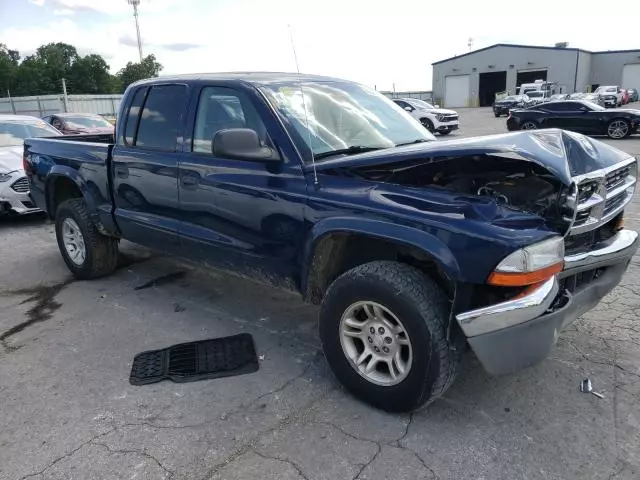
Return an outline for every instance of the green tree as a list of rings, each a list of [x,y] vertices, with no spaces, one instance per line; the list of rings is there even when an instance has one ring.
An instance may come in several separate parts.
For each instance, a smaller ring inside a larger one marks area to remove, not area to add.
[[[75,47],[71,45],[63,43],[51,43],[37,48],[35,56],[42,68],[42,80],[44,83],[43,87],[46,92],[51,93],[56,93],[61,91],[61,78],[68,78],[73,64],[80,58]]]
[[[44,67],[39,59],[34,55],[26,57],[20,64],[17,70],[15,77],[14,88],[11,90],[12,96],[22,96],[39,95],[53,93],[47,90],[44,74]]]
[[[0,97],[6,96],[8,90],[13,90],[13,88],[19,65],[20,56],[18,51],[8,49],[5,44],[0,44]]]
[[[120,92],[124,92],[129,85],[139,80],[158,76],[163,67],[156,59],[155,55],[151,54],[144,58],[141,62],[136,63],[132,62],[128,62],[126,66],[118,72],[117,76],[120,82]]]
[[[109,66],[100,55],[92,54],[77,59],[71,66],[68,73],[67,83],[68,93],[79,94],[102,94],[111,93],[115,92],[112,77],[109,72]]]

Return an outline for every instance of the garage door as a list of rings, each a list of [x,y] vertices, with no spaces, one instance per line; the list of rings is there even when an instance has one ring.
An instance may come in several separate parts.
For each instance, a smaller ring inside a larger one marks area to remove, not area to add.
[[[640,89],[640,63],[638,64],[628,64],[623,67],[622,85],[620,85],[624,88],[631,88]]]
[[[444,106],[448,108],[457,107],[464,107],[468,106],[469,94],[469,75],[459,75],[457,76],[449,76],[445,77],[445,97]]]

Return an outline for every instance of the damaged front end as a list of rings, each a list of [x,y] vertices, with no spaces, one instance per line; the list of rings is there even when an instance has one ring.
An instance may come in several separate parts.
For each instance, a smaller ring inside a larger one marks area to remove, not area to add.
[[[592,308],[618,284],[638,246],[638,233],[623,228],[623,210],[635,193],[638,170],[637,159],[603,143],[578,134],[557,130],[542,130],[414,146],[384,155],[383,151],[332,161],[333,165],[319,164],[319,171],[363,178],[380,184],[373,190],[386,190],[385,184],[410,187],[404,195],[395,194],[396,203],[410,204],[409,198],[419,199],[421,212],[430,215],[429,203],[424,197],[450,198],[446,215],[456,211],[462,219],[479,220],[505,228],[517,237],[519,228],[539,228],[550,231],[547,239],[519,249],[501,260],[487,277],[484,284],[458,284],[453,304],[453,317],[486,370],[493,374],[509,373],[538,362],[547,356],[565,326]],[[414,194],[425,186],[430,193],[423,196]]]
[[[359,177],[384,184],[395,184],[410,187],[428,187],[457,194],[456,203],[466,202],[484,205],[490,199],[498,208],[494,209],[495,221],[503,222],[502,208],[542,218],[551,230],[563,235],[568,234],[576,220],[581,221],[584,210],[578,210],[578,204],[589,199],[593,202],[602,197],[602,186],[593,181],[603,172],[625,162],[629,165],[629,176],[635,178],[637,171],[634,159],[623,152],[581,135],[560,130],[545,130],[532,132],[521,132],[453,141],[425,143],[406,147],[383,150],[325,161],[317,164],[318,172]]]

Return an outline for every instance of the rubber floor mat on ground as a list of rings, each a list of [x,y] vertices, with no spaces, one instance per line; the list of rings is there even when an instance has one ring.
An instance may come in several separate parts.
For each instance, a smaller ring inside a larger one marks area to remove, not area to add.
[[[249,333],[242,333],[234,336],[184,343],[158,350],[147,351],[137,354],[134,358],[129,381],[133,385],[143,385],[157,382],[167,379],[181,383],[251,373],[257,371],[259,366],[252,337]]]

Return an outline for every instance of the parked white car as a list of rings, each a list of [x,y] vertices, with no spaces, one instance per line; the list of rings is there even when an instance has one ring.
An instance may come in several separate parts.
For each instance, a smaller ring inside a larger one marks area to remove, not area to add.
[[[407,98],[394,98],[393,101],[408,112],[415,118],[420,121],[423,126],[433,133],[437,132],[443,135],[445,135],[459,128],[459,116],[456,111],[438,108],[438,107],[419,99]]]
[[[605,107],[620,107],[623,102],[623,96],[622,89],[618,86],[600,86],[593,92],[598,95],[602,98]]]
[[[0,215],[11,213],[20,214],[26,214],[40,211],[30,197],[29,184],[23,168],[23,143],[26,138],[57,136],[62,134],[42,120],[35,117],[11,115],[0,115]]]

